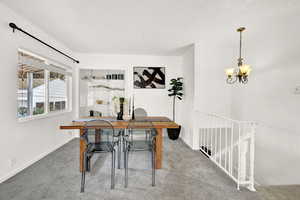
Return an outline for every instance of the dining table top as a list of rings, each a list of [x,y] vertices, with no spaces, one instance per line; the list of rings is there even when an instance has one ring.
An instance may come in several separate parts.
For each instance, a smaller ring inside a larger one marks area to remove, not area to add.
[[[118,121],[116,117],[111,117],[107,116],[109,117],[83,117],[66,124],[62,124],[59,129],[82,129],[86,126],[86,122],[92,121],[97,119],[102,120],[109,121],[112,125],[115,128],[120,129],[124,129],[128,128],[129,125],[132,125],[141,127],[143,126],[148,127],[150,123],[154,128],[177,128],[180,126],[174,122],[167,117],[157,116],[137,117],[133,120],[119,120]]]

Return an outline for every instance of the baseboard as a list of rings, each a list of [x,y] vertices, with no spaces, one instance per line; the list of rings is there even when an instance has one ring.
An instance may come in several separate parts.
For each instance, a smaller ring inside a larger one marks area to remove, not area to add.
[[[186,146],[193,150],[195,149],[191,148],[193,147],[189,145],[183,138],[184,137],[180,137],[180,138]]]
[[[49,154],[53,152],[67,143],[73,139],[75,138],[73,137],[72,137],[63,143],[56,146],[56,147],[41,154],[34,159],[24,164],[20,167],[16,169],[13,170],[6,175],[2,177],[0,177],[0,183],[4,182],[5,181],[14,176],[23,170],[30,166],[36,162],[40,160]]]

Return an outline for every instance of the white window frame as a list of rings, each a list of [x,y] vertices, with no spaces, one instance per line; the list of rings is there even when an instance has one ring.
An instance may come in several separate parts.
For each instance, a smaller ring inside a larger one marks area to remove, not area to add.
[[[17,118],[19,122],[23,122],[40,119],[47,118],[60,115],[66,114],[72,112],[72,83],[73,79],[72,75],[65,75],[66,79],[66,85],[67,101],[64,110],[54,111],[50,111],[49,106],[49,80],[50,70],[46,69],[44,69],[45,79],[44,77],[45,89],[45,101],[44,106],[45,106],[43,114],[33,115],[28,116],[24,117],[17,117]],[[55,64],[63,69],[68,70],[70,71],[72,68],[57,62],[45,57],[20,48],[19,47],[18,52],[22,52],[38,58],[52,63]]]

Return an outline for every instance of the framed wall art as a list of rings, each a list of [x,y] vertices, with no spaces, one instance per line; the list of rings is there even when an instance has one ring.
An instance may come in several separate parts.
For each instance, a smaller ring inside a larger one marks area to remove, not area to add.
[[[133,81],[134,89],[164,89],[165,87],[165,67],[150,67],[138,66],[134,66],[133,69]]]

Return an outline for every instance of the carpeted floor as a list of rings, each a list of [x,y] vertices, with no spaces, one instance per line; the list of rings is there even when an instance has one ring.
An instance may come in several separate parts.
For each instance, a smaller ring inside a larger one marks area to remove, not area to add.
[[[229,178],[210,161],[199,152],[190,150],[181,140],[173,141],[166,139],[164,141],[164,156],[163,169],[157,170],[156,183],[155,187],[151,187],[150,153],[146,152],[135,152],[130,154],[129,169],[129,187],[125,190],[123,181],[124,169],[116,169],[116,189],[110,190],[110,154],[103,154],[94,156],[92,167],[92,171],[87,176],[85,193],[80,193],[80,174],[78,168],[79,139],[75,139],[10,179],[0,185],[0,200],[30,200],[55,199],[62,200],[67,199],[78,200],[76,199],[91,200],[97,199],[118,200],[143,200],[205,200],[261,200],[259,193],[246,190],[237,191],[234,182]]]
[[[265,200],[299,200],[300,198],[300,185],[277,185],[275,186],[263,186],[257,187],[259,193],[263,198]]]

